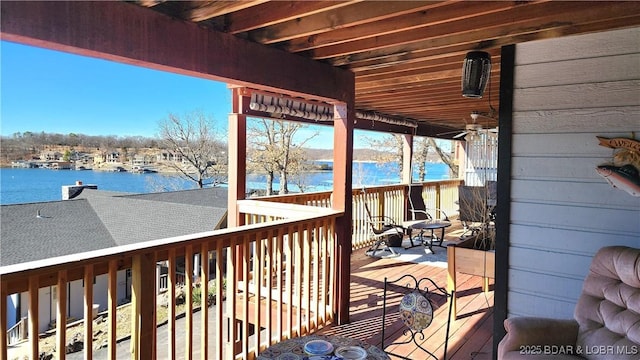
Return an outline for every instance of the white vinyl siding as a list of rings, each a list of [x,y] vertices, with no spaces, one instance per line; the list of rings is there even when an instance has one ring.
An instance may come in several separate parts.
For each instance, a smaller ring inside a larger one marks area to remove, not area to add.
[[[514,102],[512,150],[510,248],[509,258],[508,316],[525,315],[572,319],[574,307],[593,255],[601,247],[611,245],[640,246],[640,199],[610,186],[595,170],[596,166],[611,162],[614,151],[598,145],[597,136],[631,138],[633,131],[640,140],[640,32],[640,28],[620,30],[525,43],[516,46],[516,64],[514,76]]]

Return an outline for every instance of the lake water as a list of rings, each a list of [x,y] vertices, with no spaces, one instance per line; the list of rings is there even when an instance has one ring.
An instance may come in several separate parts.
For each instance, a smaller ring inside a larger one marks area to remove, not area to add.
[[[61,186],[66,185],[73,185],[77,181],[81,181],[85,184],[97,185],[99,190],[132,193],[145,193],[196,188],[194,183],[186,180],[158,173],[140,174],[127,172],[85,171],[40,169],[0,168],[0,205],[61,200]],[[353,164],[353,183],[354,187],[379,185],[399,183],[396,167],[391,164],[380,164],[364,162],[359,162]],[[308,185],[307,192],[312,191],[330,190],[332,186],[332,171],[327,171],[309,173],[304,175],[301,183]],[[439,163],[434,164],[430,163],[427,166],[427,180],[439,180],[448,178],[448,169],[446,165]],[[247,180],[247,189],[266,189],[265,177],[261,175],[249,174]],[[296,179],[291,179],[289,190],[293,192],[299,190],[295,183]],[[280,185],[276,183],[273,188],[278,189]]]

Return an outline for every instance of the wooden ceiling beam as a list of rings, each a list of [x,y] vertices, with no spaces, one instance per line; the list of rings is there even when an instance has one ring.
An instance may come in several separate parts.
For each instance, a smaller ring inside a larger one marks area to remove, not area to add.
[[[463,58],[456,58],[455,61],[437,66],[408,68],[401,70],[390,72],[386,72],[378,74],[371,74],[367,76],[360,76],[356,73],[356,84],[363,85],[369,84],[375,86],[378,82],[383,86],[385,82],[392,81],[403,78],[407,81],[412,81],[413,78],[418,79],[427,75],[431,74],[433,78],[444,78],[443,76],[448,73],[450,77],[461,78]],[[499,59],[492,59],[492,69],[499,69],[500,64]]]
[[[487,15],[481,15],[439,23],[429,27],[403,31],[375,37],[356,40],[318,48],[300,53],[305,56],[317,59],[326,59],[380,49],[393,46],[395,47],[405,45],[409,46],[414,43],[419,43],[429,40],[446,39],[440,46],[447,46],[473,41],[471,40],[451,40],[453,35],[485,32],[489,29],[501,29],[512,24],[517,24],[528,20],[534,22],[538,19],[534,10],[539,8],[546,3],[527,3],[522,3],[517,7],[513,7]],[[470,39],[486,39],[486,36],[466,36]],[[502,31],[495,31],[504,36],[510,35]],[[559,9],[564,2],[557,4],[554,9]],[[564,5],[565,9],[570,6]]]
[[[196,22],[202,21],[252,7],[268,1],[269,0],[244,0],[242,1],[220,1],[198,2],[192,2],[194,6],[184,11],[180,16],[183,19]]]
[[[281,92],[293,95],[302,94],[306,97],[331,102],[340,101],[349,102],[353,100],[354,73],[276,49],[249,42],[231,35],[208,30],[194,23],[180,21],[135,4],[108,1],[100,2],[71,1],[67,2],[35,2],[7,1],[2,3],[2,16],[0,20],[0,39],[140,66],[192,76]],[[287,69],[285,77],[278,69]]]
[[[138,0],[134,2],[144,7],[152,7],[157,5],[166,1],[167,0]]]
[[[367,81],[356,81],[356,91],[371,88],[392,87],[403,86],[407,84],[434,82],[454,78],[460,79],[461,73],[461,69],[455,68],[457,69],[449,69],[436,71],[420,72],[404,75],[397,74],[394,76],[390,76],[386,75],[383,79]]]
[[[375,92],[387,92],[387,91],[400,88],[407,91],[417,87],[433,86],[446,83],[456,83],[461,87],[461,77],[459,72],[456,76],[443,76],[456,72],[452,70],[446,73],[442,73],[440,77],[429,78],[429,74],[419,77],[408,77],[397,82],[391,79],[375,83],[362,83],[356,82],[356,90],[357,94],[365,94]],[[491,78],[492,83],[496,83],[499,78],[499,72],[492,72]]]
[[[387,74],[399,73],[419,69],[425,71],[447,65],[457,66],[461,68],[463,63],[464,55],[456,55],[452,56],[448,56],[429,59],[419,60],[409,63],[408,62],[396,64],[392,64],[388,66],[373,68],[357,71],[352,70],[355,74],[357,80],[362,78],[362,80]],[[492,61],[498,61],[500,58],[500,54],[499,49],[492,49],[488,51],[492,58]]]
[[[470,102],[474,102],[474,104],[480,104],[478,101],[477,103],[472,100],[464,99],[460,101],[450,102],[446,104],[438,105],[425,105],[417,103],[412,106],[410,105],[402,109],[404,113],[405,112],[411,113],[412,112],[452,112],[457,110],[468,111]],[[384,111],[385,107],[380,107],[381,111],[385,112]]]
[[[374,21],[405,14],[421,9],[426,9],[442,4],[442,2],[426,1],[387,1],[385,2],[376,2],[375,7],[368,2],[362,2],[332,10],[289,21],[268,27],[254,30],[249,32],[247,38],[253,41],[264,44],[272,44],[300,37],[307,36]]]
[[[294,38],[283,44],[282,48],[291,52],[298,52],[320,47],[389,34],[434,26],[439,24],[482,14],[488,14],[514,7],[518,3],[506,1],[455,2],[446,2],[448,3],[429,9],[424,9],[400,16],[385,19],[356,26],[350,26],[309,36]]]
[[[503,38],[488,38],[465,43],[459,43],[449,46],[433,47],[434,43],[430,41],[421,42],[406,46],[390,47],[383,49],[342,56],[325,60],[336,66],[341,66],[356,71],[360,69],[373,69],[389,64],[408,63],[422,59],[429,59],[441,57],[451,54],[460,54],[463,58],[466,51],[477,50],[488,51],[502,46],[524,42],[584,33],[602,31],[639,25],[638,16],[634,12],[623,17],[596,21],[579,25],[574,25],[537,31]]]
[[[513,43],[513,38],[519,35],[537,33],[547,30],[577,25],[601,20],[606,13],[606,17],[621,18],[640,13],[640,2],[552,2],[542,3],[525,3],[519,7],[485,16],[455,21],[425,29],[419,29],[408,32],[397,33],[319,48],[300,54],[316,59],[329,59],[342,56],[379,51],[388,54],[474,43],[485,44],[480,48],[494,48],[503,44]]]
[[[258,5],[253,7],[228,14],[224,16],[224,31],[229,33],[234,34],[271,26],[326,11],[336,9],[362,1],[363,0],[353,0],[349,1],[273,1]]]
[[[324,61],[336,66],[347,68],[355,72],[370,69],[376,69],[394,65],[407,64],[419,61],[438,59],[450,56],[460,56],[462,59],[469,50],[478,50],[483,45],[479,43],[457,44],[451,46],[438,48],[424,48],[408,50],[402,49],[395,49],[388,48],[383,50],[370,51],[333,58],[324,60]],[[482,48],[486,51],[490,49]]]

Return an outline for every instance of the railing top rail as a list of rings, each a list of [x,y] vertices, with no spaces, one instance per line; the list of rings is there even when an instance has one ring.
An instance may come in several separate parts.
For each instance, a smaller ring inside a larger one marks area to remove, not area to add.
[[[430,180],[422,182],[413,183],[410,185],[435,184],[433,183],[445,184],[453,184],[460,183],[464,180],[460,179],[448,179],[446,180]]]
[[[320,195],[328,195],[333,192],[329,190],[325,190],[323,191],[316,191],[300,193],[294,193],[279,195],[261,196],[254,198],[263,201],[282,201],[282,199],[297,198],[302,196],[305,197]]]
[[[237,200],[238,210],[242,213],[248,213],[258,215],[276,216],[294,219],[302,218],[312,216],[327,216],[336,214],[336,211],[328,208],[319,207],[295,204],[291,203],[254,200]]]
[[[444,180],[430,180],[422,182],[416,182],[409,184],[400,183],[398,184],[376,185],[366,186],[357,186],[352,188],[354,193],[358,193],[365,189],[376,190],[391,189],[395,189],[408,186],[428,185],[440,184],[441,185],[458,184],[462,182],[462,179],[448,179]],[[331,194],[331,191],[314,191],[316,192],[295,193],[283,195],[274,195],[257,197],[258,200],[272,202],[286,202],[287,199],[294,199],[302,197],[315,197],[323,195],[327,196]]]

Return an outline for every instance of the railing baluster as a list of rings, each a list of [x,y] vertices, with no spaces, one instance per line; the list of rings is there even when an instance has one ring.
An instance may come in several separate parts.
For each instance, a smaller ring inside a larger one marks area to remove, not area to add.
[[[93,271],[93,265],[89,264],[84,266],[84,356],[84,360],[90,360],[94,357],[92,355],[93,345],[93,278],[94,280]]]
[[[66,359],[66,329],[67,307],[67,270],[63,269],[63,270],[58,271],[57,283],[56,288],[57,294],[56,317],[56,351],[57,359],[62,360]]]
[[[167,284],[168,290],[168,321],[167,325],[168,329],[168,343],[167,354],[169,359],[175,359],[176,357],[176,298],[175,294],[176,292],[176,249],[171,247],[168,251],[168,270]]]
[[[295,334],[298,336],[302,336],[302,308],[301,310],[302,302],[302,241],[301,236],[302,230],[302,226],[296,226],[294,233],[294,238],[295,242],[294,249],[294,258],[295,262],[294,269],[294,276],[295,304],[294,303],[295,309],[296,329]]]
[[[329,236],[329,221],[325,219],[323,222],[322,235],[319,242],[318,242],[320,250],[320,256],[322,260],[321,275],[321,287],[320,291],[322,307],[321,305],[320,309],[320,314],[323,324],[327,324],[327,305],[328,283],[328,273],[329,269],[328,265],[329,255],[327,243]]]
[[[311,306],[310,302],[312,294],[311,291],[311,261],[313,261],[311,247],[312,230],[313,230],[312,225],[306,224],[303,231],[303,249],[304,255],[302,256],[303,262],[303,268],[304,274],[303,279],[304,289],[302,293],[304,301],[304,310],[306,315],[305,320],[305,333],[309,333],[311,328]]]
[[[240,291],[238,282],[246,283],[246,280],[242,280],[243,272],[243,258],[239,258],[243,251],[243,240],[244,236],[234,236],[231,240],[227,258],[227,312],[229,319],[227,324],[229,328],[228,330],[227,343],[229,345],[227,349],[230,353],[225,358],[235,357],[237,353],[236,346],[241,343],[240,335],[238,331],[238,323],[239,319],[237,311],[238,306],[237,297]],[[242,308],[243,312],[244,315],[244,308]]]
[[[312,243],[313,257],[313,274],[312,272],[313,280],[313,301],[314,305],[313,310],[314,315],[312,321],[313,319],[313,326],[315,329],[319,328],[319,321],[320,283],[319,279],[320,275],[320,266],[319,262],[321,261],[320,254],[320,246],[322,235],[321,231],[322,229],[320,223],[313,222],[312,225],[311,239]]]
[[[293,254],[293,229],[290,225],[287,235],[287,243],[285,249],[285,256],[286,260],[285,267],[285,300],[288,305],[287,316],[287,324],[286,328],[287,330],[287,334],[286,338],[293,338],[293,272],[293,261],[294,263]]]
[[[283,287],[283,278],[282,274],[283,270],[283,239],[284,237],[282,228],[279,228],[277,232],[276,242],[275,246],[276,252],[276,291],[279,296],[277,303],[277,317],[276,332],[277,336],[276,341],[278,342],[283,340],[283,318],[284,320],[283,307],[284,296]]]
[[[116,260],[110,260],[108,264],[108,341],[108,358],[112,359],[116,358],[117,323],[117,307],[118,303],[117,298],[117,276],[118,264]]]
[[[218,360],[222,360],[224,344],[223,339],[223,327],[224,321],[223,308],[224,300],[223,277],[224,277],[223,268],[224,254],[222,241],[216,242],[215,256],[216,260],[215,277],[215,286],[216,290],[215,295],[216,302],[215,303],[216,325],[215,334],[216,353],[214,358]],[[231,275],[234,273],[234,269],[227,268]],[[232,249],[234,244],[229,244]],[[230,296],[234,298],[236,296]]]
[[[249,275],[250,271],[250,256],[251,258],[250,239],[248,235],[242,237],[243,253],[242,255],[243,283],[242,289],[243,297],[242,335],[241,333],[242,341],[242,359],[248,359],[249,337],[249,283],[250,279]]]
[[[256,234],[253,240],[254,247],[253,262],[253,284],[255,304],[254,313],[254,322],[255,326],[254,330],[255,340],[255,345],[254,354],[257,354],[260,348],[261,342],[261,332],[259,327],[261,315],[261,293],[263,274],[263,263],[264,245],[260,234]]]
[[[192,360],[193,348],[192,340],[193,342],[193,301],[192,303],[193,295],[193,246],[188,244],[185,248],[185,322],[185,360]]]
[[[328,233],[327,244],[328,249],[329,253],[329,265],[330,267],[328,279],[329,279],[328,289],[335,289],[336,276],[332,276],[338,272],[336,272],[337,258],[336,254],[337,252],[336,246],[335,229],[335,218],[331,218],[331,226]],[[335,291],[331,291],[331,296],[328,296],[329,300],[328,308],[330,316],[330,320],[333,321],[334,317],[334,312],[337,294]]]
[[[272,246],[274,231],[269,231],[265,240],[265,258],[264,260],[266,272],[263,271],[265,278],[266,289],[265,310],[265,314],[266,322],[265,326],[266,330],[266,347],[271,345],[272,341],[272,325],[273,327],[272,318],[272,276],[273,272],[272,261],[272,253],[273,251]]]
[[[208,306],[208,292],[209,270],[209,252],[208,243],[206,241],[202,243],[200,251],[200,262],[201,270],[200,274],[201,306],[200,310],[201,316],[201,323],[200,327],[201,333],[201,360],[208,360],[208,331],[209,327]]]

